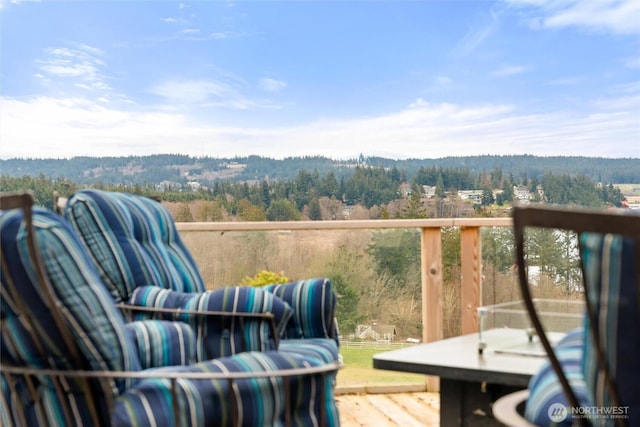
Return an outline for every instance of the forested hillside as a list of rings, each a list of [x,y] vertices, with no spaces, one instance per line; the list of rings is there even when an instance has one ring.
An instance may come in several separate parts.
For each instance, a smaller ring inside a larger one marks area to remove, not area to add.
[[[619,188],[611,182],[596,182],[583,173],[574,174],[550,172],[531,177],[526,173],[519,177],[512,172],[496,167],[476,174],[469,168],[435,166],[420,166],[413,175],[395,166],[374,165],[365,158],[351,164],[343,163],[334,164],[318,158],[291,159],[278,162],[271,160],[257,161],[255,165],[282,177],[242,180],[237,177],[248,174],[249,163],[241,163],[239,159],[222,162],[209,159],[203,161],[182,156],[152,156],[131,162],[112,163],[107,159],[101,164],[92,159],[87,165],[93,166],[78,180],[67,177],[68,168],[62,166],[60,175],[47,176],[43,171],[37,174],[29,169],[21,169],[23,175],[13,176],[3,173],[0,177],[0,191],[28,189],[34,192],[38,203],[46,207],[52,207],[52,193],[56,192],[65,197],[86,186],[153,196],[166,202],[182,204],[174,213],[178,221],[221,221],[225,220],[264,221],[310,220],[400,218],[454,217],[504,214],[513,201],[536,201],[554,204],[573,204],[592,207],[622,205],[625,199]],[[166,169],[172,171],[172,180],[151,174]],[[298,168],[291,179],[287,168],[277,169],[277,165],[294,165]],[[196,212],[190,203],[201,200],[208,204]],[[117,182],[106,182],[100,179],[110,167],[109,175]],[[305,169],[304,165],[322,166],[324,171]],[[143,183],[136,182],[133,177],[148,177]],[[193,160],[198,160],[198,168],[194,169]]]
[[[26,175],[33,176],[43,175],[53,179],[67,179],[81,185],[144,185],[165,183],[175,185],[182,185],[194,181],[202,185],[211,186],[217,181],[246,182],[282,180],[294,180],[301,169],[323,175],[332,172],[338,180],[348,177],[354,172],[355,166],[371,166],[397,170],[409,182],[422,170],[432,168],[459,169],[476,180],[480,174],[497,169],[510,176],[514,182],[526,182],[531,179],[541,180],[546,173],[563,174],[572,176],[583,175],[595,182],[608,183],[640,183],[640,159],[619,159],[575,157],[497,156],[454,157],[435,159],[418,159],[398,160],[375,157],[365,157],[349,160],[335,160],[324,157],[294,157],[280,160],[257,156],[230,158],[196,157],[174,154],[161,155],[118,157],[76,157],[69,159],[14,159],[0,160],[0,172],[3,176],[18,177]]]

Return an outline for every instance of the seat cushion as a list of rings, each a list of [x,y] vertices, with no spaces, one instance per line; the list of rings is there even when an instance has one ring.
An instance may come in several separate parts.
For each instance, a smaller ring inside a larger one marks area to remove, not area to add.
[[[565,396],[561,385],[548,360],[531,379],[528,387],[530,392],[525,411],[525,418],[538,426],[571,426],[573,421],[571,414],[567,412],[554,412],[554,408],[561,404],[563,409],[568,407],[568,401]],[[584,332],[581,327],[570,332],[558,342],[554,350],[572,389],[581,405],[592,406],[590,398],[582,372],[582,358],[584,338]],[[554,416],[561,417],[553,420]]]
[[[265,286],[265,290],[272,293],[285,301],[293,310],[293,315],[286,327],[286,338],[332,338],[338,341],[338,336],[334,317],[337,298],[332,288],[332,284],[328,279],[320,278],[315,278],[283,284],[277,284]]]
[[[137,289],[133,292],[130,304],[145,307],[167,308],[197,311],[218,311],[232,313],[271,313],[274,317],[277,337],[281,335],[294,311],[282,300],[260,288],[246,287],[231,287],[197,293],[187,293],[171,291],[153,286],[145,286]],[[196,332],[197,340],[197,359],[201,361],[211,358],[231,355],[243,351],[265,351],[275,348],[275,341],[268,323],[262,319],[212,316],[207,317],[182,315],[180,319],[190,324]],[[135,316],[142,319],[149,314],[143,312]]]
[[[305,339],[287,339],[280,342],[279,351],[285,353],[293,353],[319,359],[327,363],[334,363],[340,361],[341,357],[339,353],[338,346],[335,340],[326,338],[309,338]]]
[[[640,316],[638,305],[638,263],[637,248],[633,240],[622,236],[585,233],[581,238],[581,246],[584,265],[585,281],[589,299],[595,310],[595,314],[600,332],[600,342],[620,399],[620,406],[628,407],[629,421],[640,420],[640,370],[637,363],[640,358]],[[595,405],[599,407],[613,407],[612,397],[604,379],[603,370],[598,364],[591,335],[586,335],[583,365],[584,375]],[[591,327],[587,319],[587,328]]]
[[[180,238],[171,215],[159,202],[143,197],[125,193],[88,189],[79,191],[69,198],[64,210],[64,214],[81,236],[97,266],[104,281],[116,302],[127,302],[136,286],[151,285],[183,292],[200,292],[206,290],[196,263]]]
[[[285,406],[288,401],[293,409],[291,416],[292,426],[339,426],[339,416],[333,393],[334,372],[323,377],[317,374],[292,376],[287,387],[282,377],[244,379],[236,381],[231,388],[226,380],[196,380],[180,379],[176,381],[177,389],[178,425],[191,426],[233,426],[233,400],[237,401],[240,408],[238,426],[267,426],[286,425],[286,416]],[[175,426],[170,381],[161,379],[142,380],[137,386],[117,399],[111,425],[126,426]],[[316,358],[278,352],[246,352],[234,356],[222,358],[172,370],[181,373],[197,373],[272,372],[278,369],[295,369],[324,366],[324,362]],[[160,374],[165,370],[153,370]]]

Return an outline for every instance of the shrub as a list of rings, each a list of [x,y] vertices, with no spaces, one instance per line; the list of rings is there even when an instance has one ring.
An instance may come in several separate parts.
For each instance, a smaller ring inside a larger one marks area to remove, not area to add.
[[[286,283],[290,280],[281,273],[277,273],[270,271],[266,270],[262,270],[253,277],[248,276],[243,279],[241,283],[243,285],[256,287],[280,283]]]

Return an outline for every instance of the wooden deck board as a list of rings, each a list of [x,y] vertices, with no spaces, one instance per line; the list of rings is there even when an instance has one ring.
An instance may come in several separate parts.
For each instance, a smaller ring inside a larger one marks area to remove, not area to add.
[[[352,394],[336,396],[342,427],[375,427],[398,426],[435,427],[439,426],[439,393],[416,392],[414,393],[370,394]]]
[[[439,410],[440,404],[439,399],[439,395],[435,393],[423,393],[417,394],[398,393],[387,395],[387,396],[400,407],[417,419],[429,425],[439,425]]]
[[[372,405],[394,422],[402,426],[411,427],[422,427],[423,423],[404,408],[396,404],[396,402],[386,395],[369,395],[365,397]]]

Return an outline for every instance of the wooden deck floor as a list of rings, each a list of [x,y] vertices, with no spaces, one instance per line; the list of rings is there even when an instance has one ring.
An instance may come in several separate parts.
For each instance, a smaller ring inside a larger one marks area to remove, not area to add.
[[[421,392],[407,392],[405,393],[375,394],[345,394],[336,396],[341,422],[341,426],[346,427],[364,426],[377,427],[395,426],[408,427],[439,427],[439,416],[440,398],[439,393]]]

